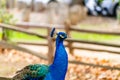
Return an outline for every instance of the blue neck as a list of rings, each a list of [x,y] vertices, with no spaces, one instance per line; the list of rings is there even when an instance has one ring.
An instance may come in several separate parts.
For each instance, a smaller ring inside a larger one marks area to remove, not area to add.
[[[52,75],[54,80],[64,80],[65,79],[66,71],[67,73],[68,61],[68,57],[67,53],[63,44],[63,40],[62,40],[58,37],[56,40],[56,48],[55,57],[53,63],[50,67],[50,69],[51,75]]]

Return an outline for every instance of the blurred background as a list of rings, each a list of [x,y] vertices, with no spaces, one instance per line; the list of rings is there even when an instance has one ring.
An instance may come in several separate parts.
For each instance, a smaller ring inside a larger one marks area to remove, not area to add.
[[[65,43],[67,51],[69,54],[69,65],[68,72],[66,78],[66,80],[120,80],[120,9],[119,4],[120,6],[120,0],[0,0],[0,56],[0,76],[5,77],[10,77],[14,76],[16,71],[20,69],[29,64],[42,63],[47,64],[52,62],[52,60],[54,53],[54,40],[50,39],[49,35],[52,28],[53,27],[55,27],[57,31],[65,31],[70,37]]]

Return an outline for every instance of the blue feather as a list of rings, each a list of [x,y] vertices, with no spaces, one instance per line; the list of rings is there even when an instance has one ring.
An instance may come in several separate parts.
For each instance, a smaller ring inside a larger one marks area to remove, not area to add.
[[[63,44],[64,39],[68,38],[67,37],[67,34],[63,32],[59,32],[57,35],[56,42],[56,48],[54,60],[52,65],[50,65],[50,78],[52,75],[52,80],[64,80],[65,79],[66,71],[67,73],[68,61],[68,57],[67,53]],[[49,80],[49,76],[48,79],[45,80]]]

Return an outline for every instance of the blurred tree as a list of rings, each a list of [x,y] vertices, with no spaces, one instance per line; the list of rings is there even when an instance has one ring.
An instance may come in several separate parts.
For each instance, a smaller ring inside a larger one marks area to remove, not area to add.
[[[85,0],[72,0],[72,4],[70,5],[73,5],[78,4],[83,5],[84,1]]]
[[[0,8],[5,8],[6,2],[6,0],[0,0]]]
[[[15,4],[15,0],[5,0],[6,2],[6,7],[9,8],[14,8]]]
[[[0,23],[10,24],[14,24],[15,21],[17,21],[13,19],[13,15],[9,13],[9,12],[6,8],[6,0],[0,0],[1,1],[0,6],[1,4],[0,8],[1,6],[0,11]],[[10,35],[11,35],[12,31],[11,33],[11,30],[3,29],[3,34],[2,38],[6,40],[8,40]]]
[[[32,0],[31,3],[31,8],[33,12],[34,9],[34,1],[36,0]]]
[[[51,0],[47,3],[56,2],[57,2],[57,0]]]

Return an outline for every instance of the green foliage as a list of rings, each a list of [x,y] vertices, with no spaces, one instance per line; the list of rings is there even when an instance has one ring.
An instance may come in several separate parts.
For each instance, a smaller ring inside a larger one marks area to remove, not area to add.
[[[98,0],[99,3],[102,3],[103,0]]]
[[[1,8],[5,8],[6,0],[0,0],[2,2],[0,4]]]
[[[120,5],[120,0],[119,1],[119,7]]]
[[[16,21],[17,20],[13,19],[13,15],[9,13],[9,12],[6,8],[6,0],[1,0],[0,7],[1,7],[0,10],[0,23],[10,24],[14,24]],[[3,36],[6,37],[9,41],[10,36],[11,36],[13,31],[12,30],[4,29],[3,34],[4,32]]]
[[[13,15],[9,13],[6,9],[0,9],[0,23],[13,24],[14,20],[13,19]]]
[[[99,3],[101,3],[105,0],[98,0]],[[116,0],[111,0],[114,2]],[[119,4],[120,2],[120,0],[119,0]]]
[[[0,7],[1,5],[0,12],[0,23],[13,24],[16,20],[13,19],[13,15],[9,13],[9,12],[6,8],[6,0],[1,0]]]
[[[6,0],[0,0],[0,23],[12,24],[16,22],[17,21],[13,19],[13,15],[9,13],[9,12],[6,8]]]
[[[14,24],[16,20],[13,19],[13,15],[8,12],[6,8],[1,8],[0,11],[0,23],[10,24]],[[11,36],[13,31],[5,29],[3,33],[4,33],[4,37],[5,35],[9,40],[10,36],[10,34]]]

